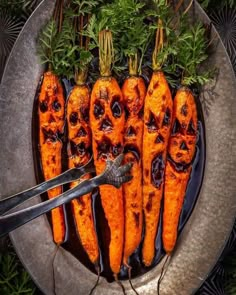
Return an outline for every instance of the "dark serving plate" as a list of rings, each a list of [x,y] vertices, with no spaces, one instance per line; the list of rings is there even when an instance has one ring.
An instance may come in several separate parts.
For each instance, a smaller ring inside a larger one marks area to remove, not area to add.
[[[170,295],[175,294],[188,295],[194,292],[202,283],[217,260],[223,248],[232,228],[236,211],[235,201],[236,189],[236,175],[235,171],[236,163],[236,86],[234,74],[227,54],[215,30],[212,30],[215,35],[213,49],[208,62],[208,67],[217,67],[218,73],[213,81],[205,86],[200,96],[205,123],[206,145],[206,160],[204,177],[200,194],[196,205],[192,214],[179,237],[177,246],[161,284],[161,295]],[[0,87],[0,124],[1,138],[0,169],[1,198],[18,192],[36,184],[33,161],[31,128],[32,122],[32,111],[36,89],[43,70],[36,54],[36,41],[38,33],[42,26],[48,19],[52,13],[54,1],[44,0],[32,15],[21,32],[9,58]],[[32,277],[41,290],[47,295],[54,294],[60,295],[65,294],[88,294],[97,279],[96,275],[91,272],[66,250],[53,244],[50,226],[46,216],[42,216],[11,233],[11,238],[18,255]],[[157,294],[157,282],[163,262],[145,274],[131,281],[139,294]],[[121,288],[115,283],[109,283],[103,277],[93,294],[121,294]],[[206,23],[210,22],[208,18],[198,4],[194,3],[191,13],[193,18],[200,18]],[[133,293],[128,282],[123,282],[128,295]],[[25,206],[40,203],[40,196],[36,199],[29,201]]]

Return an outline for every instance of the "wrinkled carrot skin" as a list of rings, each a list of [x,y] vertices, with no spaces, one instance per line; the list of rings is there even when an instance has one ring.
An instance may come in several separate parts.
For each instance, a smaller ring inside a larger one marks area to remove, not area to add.
[[[68,99],[67,106],[67,113],[68,135],[69,143],[68,147],[69,161],[69,168],[85,165],[89,160],[91,156],[91,131],[88,122],[88,112],[90,104],[90,91],[86,85],[79,85],[74,87]],[[88,194],[71,201],[73,215],[80,240],[83,247],[88,255],[89,258],[92,263],[97,264],[99,257],[99,249],[95,227],[92,208],[92,194]],[[74,182],[70,184],[70,189],[79,184],[79,182]],[[87,179],[91,176],[90,175],[86,175],[80,180]]]
[[[44,75],[40,91],[38,112],[39,116],[39,142],[42,166],[45,181],[58,175],[62,172],[61,163],[61,157],[62,143],[58,137],[58,133],[62,133],[64,126],[64,98],[63,89],[57,77],[51,72],[46,72]],[[65,224],[63,208],[59,207],[52,210],[52,216],[53,236],[56,244],[61,244],[65,238]],[[58,187],[48,191],[48,198],[50,199],[55,197],[62,193],[62,188]]]
[[[164,173],[166,158],[168,141],[170,133],[172,117],[172,112],[173,104],[170,90],[164,75],[162,72],[154,72],[150,82],[145,100],[144,113],[144,124],[143,147],[143,207],[145,226],[144,243],[143,241],[142,256],[143,262],[146,266],[150,266],[153,260],[155,253],[155,240],[158,226],[161,202],[163,191]]]
[[[124,119],[123,98],[122,93],[116,80],[112,77],[102,77],[97,80],[92,90],[90,108],[90,124],[92,132],[94,162],[95,164],[97,174],[99,174],[105,169],[106,163],[106,159],[112,159],[116,158],[118,154],[122,152],[123,148],[124,124]],[[124,234],[124,222],[123,201],[122,188],[117,189],[109,185],[104,185],[99,188],[100,190],[101,200],[110,231],[109,258],[111,270],[115,274],[119,274],[122,257]]]
[[[195,102],[191,91],[186,88],[181,88],[177,93],[174,100],[173,111],[172,131],[168,148],[168,152],[173,162],[167,161],[165,176],[164,208],[163,217],[163,231],[162,235],[164,248],[167,253],[172,253],[176,243],[179,220],[189,179],[191,171],[191,163],[194,157],[197,137],[197,111]],[[185,164],[189,165],[181,171],[177,171],[176,164],[180,164],[183,168]]]
[[[143,109],[146,92],[146,87],[144,81],[141,77],[131,76],[126,79],[123,85],[122,90],[124,100],[124,104],[128,114],[125,124],[124,145],[125,155],[124,162],[126,163],[130,162],[133,163],[130,173],[134,178],[123,186],[125,220],[125,232],[124,245],[123,264],[127,266],[129,257],[139,245],[141,241],[143,219],[142,208],[142,159],[140,158],[142,153],[143,131],[143,118],[139,114]]]

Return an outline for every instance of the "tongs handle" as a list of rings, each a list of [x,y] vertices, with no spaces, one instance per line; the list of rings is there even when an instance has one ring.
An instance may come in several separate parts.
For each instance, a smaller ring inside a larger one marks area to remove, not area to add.
[[[32,198],[47,191],[48,190],[63,184],[71,182],[77,180],[87,173],[91,173],[96,171],[93,164],[92,157],[89,162],[85,165],[77,168],[73,168],[66,171],[58,176],[33,187],[22,192],[9,197],[4,199],[0,201],[0,215],[2,215],[9,211],[9,210],[26,201],[27,200]]]
[[[118,188],[124,183],[132,179],[132,176],[128,175],[124,175],[131,169],[132,165],[133,164],[129,163],[123,166],[119,167],[123,159],[123,155],[120,155],[113,161],[108,160],[106,168],[104,172],[98,176],[87,180],[82,181],[80,184],[55,198],[22,210],[4,216],[0,216],[0,237],[8,233],[18,227],[49,211],[61,205],[90,192],[95,188],[101,185],[106,184],[110,184]]]

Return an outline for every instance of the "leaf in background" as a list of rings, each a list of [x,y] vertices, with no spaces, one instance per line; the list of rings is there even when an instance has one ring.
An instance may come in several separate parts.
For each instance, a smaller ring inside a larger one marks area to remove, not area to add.
[[[176,62],[177,66],[183,70],[183,78],[182,83],[188,86],[192,85],[196,83],[202,85],[206,83],[210,80],[210,73],[206,72],[204,73],[200,73],[199,68],[200,66],[208,57],[206,53],[207,45],[207,41],[205,37],[205,28],[199,23],[196,24],[190,27],[184,23],[180,29],[180,33],[177,39],[177,43],[178,53],[176,56]]]
[[[38,52],[42,62],[48,61],[51,64],[53,64],[53,60],[54,50],[58,49],[58,41],[56,35],[57,37],[57,26],[55,21],[51,19],[43,29],[39,37],[38,48]]]
[[[4,254],[0,255],[0,294],[3,295],[15,295],[22,294],[33,295],[35,292],[35,288],[28,274],[23,268],[18,259],[16,255],[10,247],[9,248]]]
[[[75,5],[76,9],[76,14],[77,16],[82,15],[91,14],[93,13],[93,9],[97,7],[102,1],[100,0],[72,0],[72,3]]]

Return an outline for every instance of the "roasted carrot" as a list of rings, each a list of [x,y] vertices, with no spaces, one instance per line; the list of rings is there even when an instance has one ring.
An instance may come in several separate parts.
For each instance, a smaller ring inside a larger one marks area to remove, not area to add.
[[[92,146],[91,139],[91,131],[88,124],[89,116],[90,92],[88,88],[85,84],[80,85],[76,85],[72,90],[68,99],[67,108],[68,137],[69,143],[68,149],[69,155],[69,168],[85,165],[89,160],[91,156],[91,150]],[[83,247],[88,255],[89,258],[92,263],[97,264],[99,257],[99,250],[92,210],[92,194],[88,194],[76,199],[71,202],[73,214],[79,236]],[[77,185],[79,182],[73,182],[70,186],[71,188]],[[88,174],[80,180],[88,178]]]
[[[123,148],[124,119],[123,98],[121,90],[116,80],[111,75],[112,49],[112,36],[110,30],[104,30],[99,33],[99,57],[101,78],[96,81],[92,90],[90,108],[90,124],[92,132],[93,149],[94,161],[97,174],[101,173],[104,169],[106,159],[113,159],[122,152]],[[100,187],[101,200],[110,231],[111,235],[109,247],[109,259],[111,269],[115,275],[119,274],[123,249],[124,227],[124,220],[123,203],[122,188],[118,189],[108,185],[105,185]]]
[[[206,29],[199,23],[194,25],[188,26],[184,23],[180,22],[179,35],[176,42],[177,42],[178,53],[176,57],[176,62],[183,71],[181,77],[181,86],[174,99],[173,116],[172,129],[168,149],[169,156],[166,170],[164,199],[163,230],[162,237],[165,251],[169,254],[173,251],[176,243],[177,233],[180,215],[192,167],[192,162],[194,158],[197,138],[197,110],[195,100],[193,94],[189,88],[192,84],[205,84],[209,79],[209,74],[203,71],[198,72],[199,65],[207,58],[206,50],[208,46],[206,38]]]
[[[45,181],[58,175],[62,172],[61,163],[61,157],[62,143],[58,137],[58,134],[63,132],[64,122],[64,98],[63,89],[56,75],[49,71],[44,73],[42,85],[40,91],[38,108],[39,120],[39,142],[42,166]],[[53,234],[55,243],[60,244],[65,240],[65,225],[63,209],[64,208],[60,207],[52,210],[52,218]],[[62,191],[62,187],[58,187],[48,191],[48,197],[53,198],[59,195]]]
[[[145,232],[142,251],[143,261],[146,266],[152,265],[151,264],[155,254],[155,241],[159,219],[160,208],[163,191],[164,174],[167,148],[171,125],[172,115],[172,108],[173,104],[170,90],[164,75],[162,72],[154,72],[150,82],[145,100],[144,113],[144,124],[143,147],[143,205],[145,224]]]
[[[146,95],[146,87],[143,78],[138,76],[129,76],[125,81],[122,88],[122,91],[124,99],[124,103],[127,113],[127,118],[125,124],[124,142],[125,162],[132,162],[133,164],[131,171],[133,178],[131,181],[123,185],[124,202],[125,222],[125,232],[124,245],[123,264],[127,266],[129,257],[140,244],[143,224],[142,205],[143,202],[142,197],[142,157],[141,159],[142,151],[143,127],[143,118],[141,113],[143,108],[145,95]]]
[[[174,100],[172,132],[170,138],[168,149],[168,153],[171,159],[167,161],[165,180],[164,204],[163,223],[163,245],[166,252],[170,254],[173,250],[176,243],[179,219],[191,170],[191,163],[194,158],[197,135],[197,110],[193,95],[189,89],[185,87],[183,87],[178,90]]]

